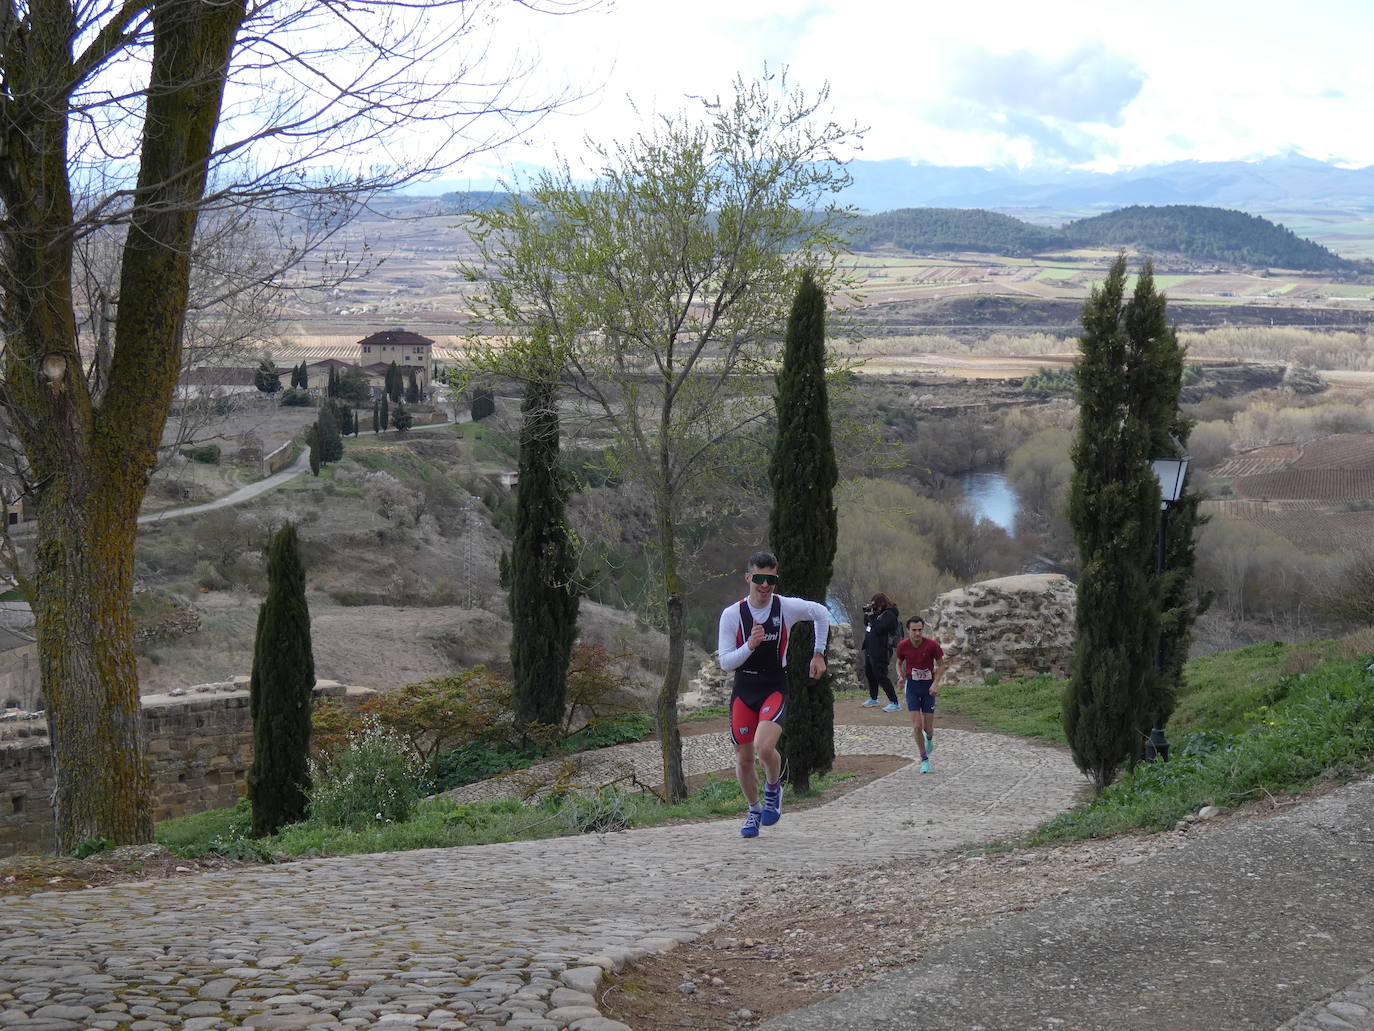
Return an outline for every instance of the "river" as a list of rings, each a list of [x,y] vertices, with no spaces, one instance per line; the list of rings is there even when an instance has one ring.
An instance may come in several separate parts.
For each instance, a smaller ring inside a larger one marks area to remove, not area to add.
[[[1004,473],[993,471],[965,473],[957,478],[965,494],[964,508],[972,513],[978,520],[988,520],[1001,528],[1014,537],[1016,517],[1019,505],[1017,496],[1008,478]]]

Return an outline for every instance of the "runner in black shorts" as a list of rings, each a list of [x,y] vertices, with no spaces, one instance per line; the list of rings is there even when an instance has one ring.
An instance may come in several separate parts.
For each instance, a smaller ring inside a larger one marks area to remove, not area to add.
[[[736,752],[736,775],[750,808],[740,834],[745,837],[758,836],[760,826],[777,824],[781,814],[781,759],[777,749],[787,711],[788,678],[785,669],[789,629],[797,621],[813,620],[815,627],[815,651],[808,671],[813,680],[824,674],[826,667],[823,655],[828,636],[829,614],[824,605],[807,600],[776,595],[777,559],[769,552],[760,552],[751,557],[745,578],[749,586],[749,596],[723,610],[719,624],[719,659],[722,669],[735,672],[730,705],[731,732]],[[764,763],[766,778],[763,803],[759,802],[755,755]]]

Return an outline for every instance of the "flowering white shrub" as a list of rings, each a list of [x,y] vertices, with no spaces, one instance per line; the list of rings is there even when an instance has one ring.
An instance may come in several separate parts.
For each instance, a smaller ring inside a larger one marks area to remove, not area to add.
[[[312,788],[309,794],[309,815],[312,822],[357,830],[373,824],[405,822],[428,791],[423,766],[405,740],[373,718],[349,736],[348,744],[324,763],[312,759],[310,765]]]

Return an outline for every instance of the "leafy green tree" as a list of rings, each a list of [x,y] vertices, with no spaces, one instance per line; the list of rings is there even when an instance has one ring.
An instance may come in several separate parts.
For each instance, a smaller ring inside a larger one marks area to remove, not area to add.
[[[656,530],[649,549],[658,603],[652,615],[666,626],[670,646],[656,710],[668,797],[686,797],[677,714],[686,639],[684,549],[697,512],[728,505],[734,493],[719,471],[758,462],[748,429],[764,421],[772,406],[768,395],[798,264],[812,265],[823,288],[835,277],[844,212],[821,204],[849,181],[832,156],[853,142],[854,132],[815,117],[825,97],[809,98],[777,78],[735,84],[734,94],[704,105],[699,118],[686,114],[661,120],[658,128],[597,155],[604,172],[589,186],[566,168],[543,173],[517,194],[470,217],[480,260],[465,271],[484,289],[483,315],[518,336],[513,345],[481,359],[488,369],[521,371],[529,345],[550,340],[579,403],[592,407],[615,434],[610,458],[625,476],[642,482],[651,496]]]
[[[274,536],[267,555],[267,593],[259,611],[250,686],[250,710],[253,727],[254,756],[247,779],[252,812],[252,834],[258,837],[272,834],[285,825],[302,820],[306,816],[312,697],[315,680],[310,621],[297,530],[289,521]]]
[[[779,562],[779,592],[825,603],[837,544],[837,516],[833,493],[839,475],[833,446],[826,374],[825,318],[827,298],[809,269],[803,271],[788,321],[782,367],[777,378],[778,435],[768,470],[774,498],[769,521],[769,540]],[[808,669],[815,645],[814,625],[806,621],[795,626],[788,646],[787,669],[790,686],[787,729],[780,743],[788,781],[800,792],[809,789],[811,775],[828,773],[834,762],[833,719],[834,698],[829,675],[812,682]]]
[[[580,594],[575,582],[577,552],[574,536],[566,521],[567,487],[562,478],[559,461],[560,431],[556,381],[538,376],[527,383],[522,412],[518,465],[521,486],[517,492],[508,601],[512,625],[511,655],[514,707],[517,723],[538,738],[538,727],[562,726],[569,660],[575,636]]]
[[[263,393],[274,394],[281,390],[280,378],[276,370],[275,363],[269,358],[263,358],[255,372],[254,379],[254,384],[257,390]]]
[[[413,425],[413,416],[403,402],[398,402],[395,410],[391,417],[391,421],[399,435],[403,434],[411,429]]]
[[[1133,303],[1125,304],[1126,260],[1122,254],[1083,308],[1079,359],[1075,367],[1079,410],[1068,511],[1080,554],[1074,671],[1063,702],[1064,727],[1075,761],[1100,791],[1113,781],[1121,767],[1133,765],[1141,756],[1159,694],[1155,666],[1160,624],[1154,549],[1160,516],[1160,490],[1151,467],[1153,430],[1167,423],[1168,398],[1161,388],[1160,364],[1164,360],[1151,333],[1157,326],[1149,311],[1154,295],[1147,266]]]

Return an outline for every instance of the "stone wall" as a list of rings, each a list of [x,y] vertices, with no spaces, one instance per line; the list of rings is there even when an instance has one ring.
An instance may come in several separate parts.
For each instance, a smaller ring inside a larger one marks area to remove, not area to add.
[[[34,710],[40,706],[41,693],[36,642],[29,641],[7,649],[0,653],[0,709]]]
[[[1076,589],[1066,576],[1055,574],[1028,574],[980,582],[939,596],[927,614],[927,634],[939,640],[945,653],[945,680],[950,683],[983,683],[992,675],[1004,680],[1048,674],[1068,676],[1072,660],[1076,606]]]
[[[246,776],[252,757],[252,734],[246,677],[223,684],[204,685],[176,695],[155,695],[143,697],[143,741],[155,791],[154,819],[161,820],[233,805],[246,789]],[[50,750],[45,719],[41,713],[32,713],[0,723],[0,849],[0,857],[50,849],[54,840],[50,799],[53,788]],[[348,687],[329,681],[318,681],[315,696],[359,700],[373,693],[371,689]]]
[[[865,688],[861,666],[857,664],[850,624],[831,624],[826,653],[827,667],[835,692]],[[709,705],[727,705],[734,674],[723,672],[714,656],[706,660],[679,700],[679,711],[691,712]]]

